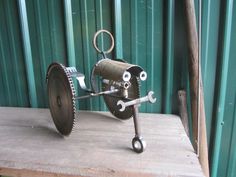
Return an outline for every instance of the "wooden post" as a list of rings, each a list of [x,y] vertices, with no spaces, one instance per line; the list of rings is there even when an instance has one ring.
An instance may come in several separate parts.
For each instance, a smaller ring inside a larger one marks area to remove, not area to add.
[[[184,90],[179,90],[178,93],[179,108],[179,112],[181,119],[183,125],[186,133],[189,138],[189,126],[188,119],[187,104],[186,91]]]
[[[208,151],[206,131],[205,114],[204,103],[204,99],[202,83],[201,72],[198,71],[201,71],[198,60],[199,59],[198,52],[198,37],[196,23],[196,19],[194,5],[194,1],[192,0],[185,0],[184,2],[187,21],[187,28],[188,44],[190,57],[189,58],[189,70],[190,78],[191,100],[191,105],[193,124],[193,137],[195,142],[193,144],[194,148],[198,153],[199,151],[199,160],[203,170],[204,174],[208,177],[209,177],[209,172]],[[200,123],[198,128],[198,96],[200,101],[199,114]],[[198,95],[198,91],[199,87],[198,80],[200,84],[200,90]],[[198,137],[198,130],[199,132],[199,140]]]

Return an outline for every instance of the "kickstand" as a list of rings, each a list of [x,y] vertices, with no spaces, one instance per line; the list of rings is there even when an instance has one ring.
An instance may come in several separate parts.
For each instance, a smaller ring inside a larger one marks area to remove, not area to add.
[[[141,131],[139,119],[139,105],[134,105],[132,106],[133,112],[133,117],[135,133],[135,136],[132,141],[132,145],[135,152],[140,153],[141,153],[145,150],[146,146],[146,142],[143,139],[141,135]]]

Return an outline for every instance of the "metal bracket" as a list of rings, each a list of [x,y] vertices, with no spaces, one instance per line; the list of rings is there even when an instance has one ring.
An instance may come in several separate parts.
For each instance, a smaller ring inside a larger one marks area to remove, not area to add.
[[[69,72],[71,76],[77,78],[75,79],[79,82],[79,86],[82,87],[80,88],[86,91],[90,91],[87,89],[84,79],[85,81],[85,75],[77,71],[78,70],[74,67],[68,67],[66,68],[68,72]]]

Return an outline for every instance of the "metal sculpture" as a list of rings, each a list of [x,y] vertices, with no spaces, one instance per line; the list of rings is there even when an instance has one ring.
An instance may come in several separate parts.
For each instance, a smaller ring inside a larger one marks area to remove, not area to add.
[[[90,81],[91,88],[89,90],[85,83],[85,78],[84,74],[79,72],[75,67],[66,67],[62,64],[58,63],[53,63],[48,67],[46,79],[47,79],[47,88],[49,100],[49,105],[52,118],[58,131],[63,135],[68,136],[71,132],[73,128],[75,119],[76,110],[75,101],[98,96],[103,96],[106,104],[110,112],[116,117],[123,120],[133,117],[135,132],[135,136],[132,141],[132,145],[135,152],[140,153],[144,151],[146,147],[146,144],[141,135],[140,125],[138,116],[139,114],[139,104],[146,102],[154,103],[157,99],[153,97],[154,91],[149,91],[147,95],[148,96],[140,97],[140,80],[144,82],[147,78],[147,74],[140,66],[127,63],[126,60],[110,59],[105,56],[112,51],[114,47],[114,39],[111,33],[106,30],[100,30],[94,34],[93,44],[98,53],[102,54],[103,58],[94,65],[91,72]],[[96,43],[98,35],[102,33],[105,33],[109,35],[111,39],[111,46],[107,51],[103,51],[98,48]],[[79,89],[83,90],[88,94],[81,96],[77,96],[75,87],[74,86],[74,82],[72,78],[74,78],[78,81]],[[98,77],[101,82],[101,87],[99,90],[97,83]]]

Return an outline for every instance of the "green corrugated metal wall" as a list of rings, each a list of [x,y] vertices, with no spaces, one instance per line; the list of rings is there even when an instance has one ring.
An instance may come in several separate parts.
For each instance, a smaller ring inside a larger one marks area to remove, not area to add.
[[[123,58],[130,62],[141,65],[148,73],[148,80],[142,84],[142,95],[147,90],[153,89],[158,99],[157,103],[152,105],[142,105],[141,110],[145,112],[177,113],[177,90],[184,88],[189,91],[188,73],[187,64],[188,56],[186,36],[186,25],[183,5],[183,1],[145,0],[54,0],[0,0],[0,106],[47,107],[47,100],[45,78],[47,66],[53,61],[57,61],[66,65],[75,66],[87,76],[87,85],[91,67],[99,57],[92,46],[92,39],[95,32],[102,28],[110,30],[116,39],[116,48],[110,57]],[[212,172],[212,176],[227,177],[236,176],[236,124],[236,76],[236,49],[236,3],[231,0],[224,1],[218,0],[207,0],[202,3],[202,69],[205,97],[205,106],[206,110],[208,139]],[[87,99],[79,104],[79,109],[106,110],[102,98]],[[109,45],[104,38],[100,43],[105,49]]]

